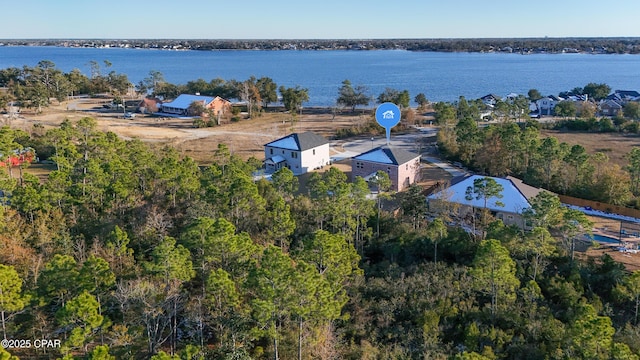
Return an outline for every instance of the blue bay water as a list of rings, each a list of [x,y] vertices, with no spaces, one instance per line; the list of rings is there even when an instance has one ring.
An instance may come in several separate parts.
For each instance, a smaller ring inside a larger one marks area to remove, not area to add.
[[[101,66],[103,73],[114,72],[126,74],[135,85],[152,71],[160,71],[169,83],[184,84],[192,80],[203,79],[207,81],[217,78],[242,81],[252,77],[270,77],[280,86],[291,87],[300,86],[309,90],[310,101],[305,106],[334,106],[342,80],[349,79],[353,85],[366,85],[369,94],[375,98],[387,88],[409,91],[411,98],[423,92],[430,101],[456,101],[460,95],[472,100],[493,92],[501,97],[511,93],[525,94],[532,88],[538,89],[543,95],[554,95],[592,82],[608,84],[613,90],[640,90],[640,55],[537,54],[529,55],[494,53],[455,53],[415,52],[396,50],[356,51],[245,51],[175,51],[113,48],[13,47],[0,47],[0,69],[11,67],[36,66],[40,60],[50,60],[65,73],[77,68],[86,75],[90,74],[90,61],[97,61]],[[104,65],[105,60],[113,64],[108,69]]]

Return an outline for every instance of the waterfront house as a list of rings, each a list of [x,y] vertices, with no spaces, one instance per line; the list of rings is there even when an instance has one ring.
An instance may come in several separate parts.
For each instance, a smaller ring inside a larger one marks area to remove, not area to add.
[[[318,169],[330,164],[330,159],[329,144],[328,140],[321,136],[312,132],[306,132],[302,133],[294,133],[271,142],[264,145],[265,157],[264,163],[267,172],[274,172],[284,167],[289,168],[296,175],[300,175],[315,169]]]
[[[161,108],[162,104],[162,101],[158,98],[154,98],[148,97],[141,100],[138,105],[138,111],[142,113],[154,113],[158,112]]]
[[[510,93],[504,97],[503,101],[508,103],[513,104],[515,101],[520,95],[516,93]]]
[[[612,117],[615,116],[622,111],[623,107],[621,103],[621,101],[618,101],[609,99],[607,100],[603,100],[599,105],[600,114],[603,116],[608,116]]]
[[[604,115],[613,116],[627,103],[633,101],[640,101],[640,93],[636,91],[628,90],[616,90],[604,99],[600,103],[601,113]],[[620,105],[620,109],[615,109],[619,106],[616,105]],[[613,113],[614,115],[608,115]]]
[[[617,95],[623,102],[634,101],[636,101],[640,99],[640,94],[638,91],[632,90],[615,90],[613,95]]]
[[[564,99],[553,95],[549,95],[551,96],[544,97],[536,101],[536,106],[538,110],[538,114],[542,116],[550,116],[554,114],[555,107],[559,102],[564,100]]]
[[[501,100],[501,98],[497,95],[493,94],[489,94],[480,98],[480,99],[486,106],[491,107],[495,106],[497,102]]]
[[[563,99],[566,100],[571,101],[577,103],[585,102],[589,101],[589,96],[586,94],[582,94],[584,95],[570,95]]]
[[[495,197],[489,199],[486,203],[486,209],[496,218],[500,219],[507,225],[516,225],[520,227],[527,228],[523,215],[523,211],[531,207],[529,201],[543,190],[523,183],[519,178],[510,177],[504,178],[491,177],[502,186],[501,198]],[[453,179],[449,187],[436,192],[427,197],[428,206],[432,210],[440,208],[446,203],[451,203],[457,205],[449,208],[456,208],[454,215],[463,218],[473,215],[473,209],[480,210],[484,209],[485,204],[484,199],[478,199],[472,194],[468,195],[467,190],[469,187],[473,193],[474,180],[486,178],[484,176],[476,175],[463,175]]]
[[[175,100],[161,105],[161,112],[167,114],[182,116],[205,116],[208,114],[189,114],[189,108],[193,102],[197,102],[201,103],[205,110],[209,110],[215,116],[222,116],[231,109],[231,102],[218,96],[213,97],[207,96],[184,94],[180,94]]]
[[[352,178],[359,176],[367,180],[371,179],[379,171],[383,171],[388,174],[392,184],[391,190],[396,191],[402,191],[412,184],[419,180],[420,162],[420,155],[402,149],[389,146],[383,146],[371,150],[352,158]]]

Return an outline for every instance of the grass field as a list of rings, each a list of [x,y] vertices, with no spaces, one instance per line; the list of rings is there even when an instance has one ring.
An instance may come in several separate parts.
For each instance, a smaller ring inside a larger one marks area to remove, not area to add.
[[[640,146],[640,136],[633,134],[633,135],[618,133],[596,133],[574,132],[564,132],[552,130],[541,130],[542,136],[551,136],[555,137],[561,142],[565,142],[571,145],[579,144],[585,147],[588,153],[592,154],[596,152],[603,152],[609,157],[609,161],[622,167],[627,165],[627,161],[624,156],[634,147]]]
[[[35,176],[42,182],[46,180],[48,176],[51,171],[56,170],[57,166],[53,164],[33,163],[24,170],[25,172]]]

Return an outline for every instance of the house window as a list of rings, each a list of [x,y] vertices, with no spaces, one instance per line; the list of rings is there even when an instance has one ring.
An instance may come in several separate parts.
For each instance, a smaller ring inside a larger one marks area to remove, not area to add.
[[[407,162],[406,166],[406,170],[409,170],[409,165]]]
[[[356,168],[360,169],[364,168],[364,164],[361,162],[356,162]]]
[[[314,148],[312,151],[313,155],[316,155],[316,151]]]
[[[273,149],[272,148],[268,149],[270,150],[270,154],[273,155]]]
[[[295,158],[299,157],[298,156],[297,152],[291,152],[291,157],[295,159]]]

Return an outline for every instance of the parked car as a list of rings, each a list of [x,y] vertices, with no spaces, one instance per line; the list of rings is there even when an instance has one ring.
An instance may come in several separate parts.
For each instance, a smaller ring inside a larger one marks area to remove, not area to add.
[[[135,118],[135,114],[130,112],[126,112],[128,113],[125,113],[124,118],[128,119],[132,119]]]

